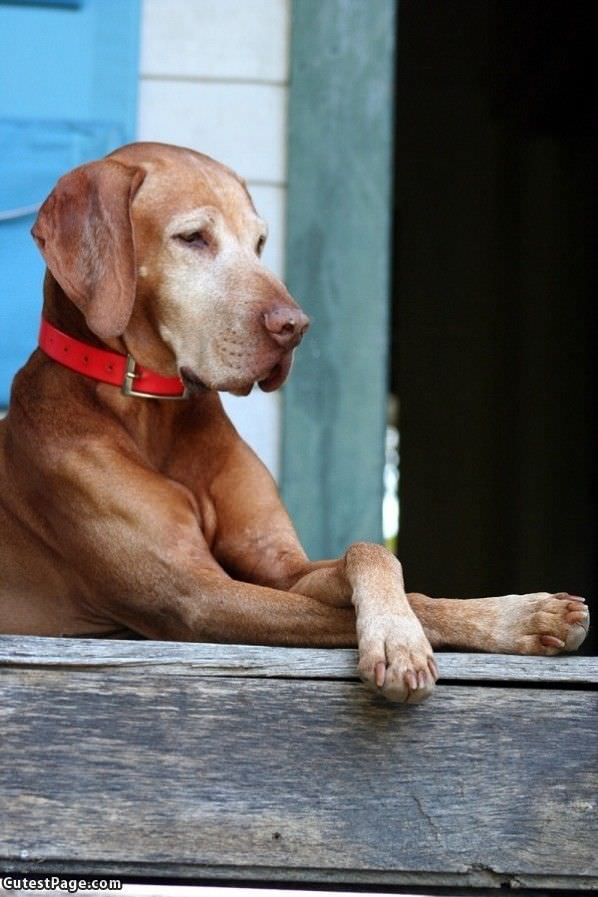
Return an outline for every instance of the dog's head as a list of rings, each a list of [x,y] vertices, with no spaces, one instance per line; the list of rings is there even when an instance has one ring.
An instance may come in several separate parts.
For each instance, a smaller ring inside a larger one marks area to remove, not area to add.
[[[101,161],[86,164],[64,176],[42,206],[32,232],[51,273],[64,292],[84,314],[90,330],[108,343],[118,338],[138,362],[168,376],[179,374],[191,389],[209,388],[247,394],[256,382],[266,391],[279,388],[290,370],[292,354],[310,323],[282,284],[259,260],[267,233],[243,182],[230,169],[203,155],[187,149],[151,143],[139,143],[123,147]]]

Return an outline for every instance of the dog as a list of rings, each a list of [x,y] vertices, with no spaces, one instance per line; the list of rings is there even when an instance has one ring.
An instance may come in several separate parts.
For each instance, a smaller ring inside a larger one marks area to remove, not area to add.
[[[267,470],[239,436],[222,408],[219,391],[246,396],[256,384],[266,392],[281,387],[310,322],[280,281],[259,260],[267,232],[242,179],[224,165],[189,149],[154,143],[134,143],[65,174],[42,206],[31,232],[47,264],[40,345],[14,379],[8,413],[0,428],[0,632],[52,636],[106,636],[133,633],[152,639],[206,641],[295,646],[358,646],[360,678],[390,700],[416,702],[430,695],[438,676],[433,646],[547,656],[577,649],[588,631],[588,611],[580,596],[542,593],[462,600],[406,594],[400,561],[379,544],[355,543],[339,559],[309,562]]]

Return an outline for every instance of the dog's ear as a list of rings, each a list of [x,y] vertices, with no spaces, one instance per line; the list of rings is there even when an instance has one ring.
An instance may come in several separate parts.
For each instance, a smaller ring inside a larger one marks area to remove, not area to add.
[[[32,233],[51,273],[73,303],[82,311],[91,330],[101,338],[115,337],[123,333],[131,316],[136,290],[136,263],[134,238],[131,217],[131,203],[145,176],[143,169],[124,165],[114,160],[106,159],[81,166],[62,177],[39,211]]]

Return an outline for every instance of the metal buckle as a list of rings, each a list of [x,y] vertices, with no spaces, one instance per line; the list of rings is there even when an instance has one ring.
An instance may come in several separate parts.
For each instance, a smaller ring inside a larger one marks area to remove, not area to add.
[[[154,398],[172,400],[179,400],[188,398],[188,389],[185,387],[182,394],[178,395],[160,395],[153,393],[147,393],[133,389],[135,379],[140,376],[136,372],[136,360],[129,354],[127,358],[126,368],[121,389],[123,395],[131,397]]]

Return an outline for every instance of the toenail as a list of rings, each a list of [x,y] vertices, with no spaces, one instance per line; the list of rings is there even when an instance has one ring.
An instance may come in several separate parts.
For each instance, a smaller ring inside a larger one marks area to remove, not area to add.
[[[405,672],[405,679],[410,689],[413,691],[417,690],[418,685],[417,680],[416,674],[412,670]]]
[[[566,621],[571,624],[580,623],[586,619],[586,615],[577,613],[569,613],[566,617]]]
[[[542,645],[549,647],[555,647],[560,648],[565,647],[565,642],[553,636],[547,635],[543,635],[540,640]]]

